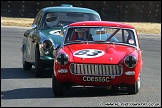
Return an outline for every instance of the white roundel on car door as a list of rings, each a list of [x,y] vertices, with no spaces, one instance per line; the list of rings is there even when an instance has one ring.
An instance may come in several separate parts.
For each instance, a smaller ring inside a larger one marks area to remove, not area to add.
[[[54,30],[52,31],[48,32],[53,35],[60,35],[61,30]]]
[[[105,54],[105,52],[101,50],[95,49],[81,49],[83,50],[79,50],[73,53],[73,56],[83,58],[83,57],[86,58],[94,58],[99,57]]]

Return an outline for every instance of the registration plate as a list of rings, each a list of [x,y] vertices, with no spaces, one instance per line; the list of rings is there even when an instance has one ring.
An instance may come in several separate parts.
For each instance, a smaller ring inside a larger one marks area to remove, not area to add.
[[[83,78],[83,81],[90,82],[109,82],[110,80],[110,78],[109,77],[105,77],[95,76],[83,76],[82,80]]]

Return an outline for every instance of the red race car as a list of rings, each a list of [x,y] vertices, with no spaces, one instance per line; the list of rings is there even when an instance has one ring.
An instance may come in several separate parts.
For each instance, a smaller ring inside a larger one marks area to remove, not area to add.
[[[55,96],[59,96],[63,95],[66,89],[67,88],[78,85],[89,86],[105,86],[110,89],[115,90],[112,88],[126,88],[128,94],[135,94],[139,92],[140,86],[140,72],[143,66],[142,53],[139,42],[137,33],[134,27],[130,25],[122,23],[117,22],[103,21],[85,21],[73,23],[67,26],[66,31],[64,31],[64,39],[61,46],[56,46],[54,52],[55,57],[54,64],[54,71],[52,75],[52,86],[53,92]]]

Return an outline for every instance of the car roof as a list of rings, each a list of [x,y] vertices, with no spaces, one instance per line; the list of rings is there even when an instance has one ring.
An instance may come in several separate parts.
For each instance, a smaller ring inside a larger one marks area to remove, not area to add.
[[[78,12],[91,13],[96,14],[100,16],[99,13],[91,9],[80,7],[74,7],[71,5],[66,5],[62,4],[61,6],[47,7],[40,10],[44,11],[45,13],[48,12]]]
[[[134,27],[128,24],[118,22],[108,21],[83,21],[81,22],[76,22],[69,25],[70,26],[105,26],[114,27],[121,28],[125,28],[136,29]]]

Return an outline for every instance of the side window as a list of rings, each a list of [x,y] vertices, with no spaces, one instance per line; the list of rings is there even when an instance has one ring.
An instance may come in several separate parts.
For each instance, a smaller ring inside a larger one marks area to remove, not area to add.
[[[100,16],[99,16],[95,14],[91,16],[89,20],[92,21],[101,21],[101,20]]]
[[[125,39],[128,35],[128,33],[121,29],[113,36],[119,41],[117,42],[124,43],[125,43]]]
[[[36,24],[39,29],[41,23],[43,12],[41,11],[39,11],[35,18],[34,22],[32,23],[35,24]]]
[[[33,22],[33,24],[36,24],[37,26],[38,19],[40,12],[38,12]]]
[[[38,20],[37,25],[40,26],[41,24],[43,13],[44,12],[41,12],[38,18]]]
[[[69,43],[67,42],[72,40],[72,36],[74,32],[74,28],[69,28],[67,33],[66,36],[64,44],[65,43]]]
[[[126,30],[128,34],[127,38],[126,39],[126,43],[128,44],[135,45],[136,47],[136,42],[134,34],[131,30]]]
[[[136,43],[133,32],[130,30],[122,29],[120,30],[116,33],[114,37],[118,40],[118,42],[132,45],[136,46]]]

